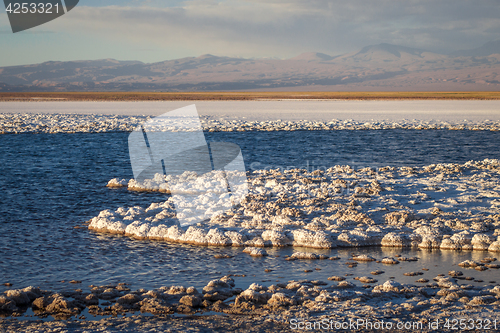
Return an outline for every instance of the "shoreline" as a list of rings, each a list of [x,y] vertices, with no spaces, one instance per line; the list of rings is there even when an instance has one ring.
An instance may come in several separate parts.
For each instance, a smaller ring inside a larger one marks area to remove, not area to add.
[[[304,100],[409,100],[500,100],[500,92],[490,91],[446,92],[440,92],[11,92],[0,92],[0,102],[15,101],[27,101],[31,102],[52,101],[109,101],[113,102],[120,101],[239,101]]]
[[[422,332],[445,331],[444,323],[455,318],[475,318],[499,324],[495,327],[500,330],[500,285],[495,283],[483,286],[471,286],[458,270],[435,276],[434,280],[418,279],[415,284],[401,284],[391,279],[384,281],[377,276],[381,272],[372,272],[370,276],[331,276],[327,282],[316,280],[292,280],[285,283],[277,283],[267,287],[253,282],[245,290],[235,287],[234,279],[229,275],[211,281],[199,291],[195,287],[167,286],[151,290],[139,289],[134,291],[127,285],[122,283],[99,286],[89,286],[90,291],[84,291],[80,288],[71,291],[55,292],[32,287],[8,290],[0,299],[0,311],[6,319],[0,319],[0,329],[4,328],[8,331],[33,329],[50,332],[54,328],[67,326],[93,328],[120,324],[137,331],[152,329],[151,321],[165,328],[177,328],[198,324],[203,328],[220,326],[222,321],[227,329],[252,323],[250,331],[265,332],[291,330],[293,324],[299,322],[304,324],[325,321],[335,326],[350,320],[357,322],[392,322],[395,329],[399,322],[416,323]],[[428,324],[437,320],[442,322],[438,329],[434,329]],[[28,318],[22,314],[30,309],[34,312]],[[364,284],[360,286],[353,284],[353,279]],[[50,316],[56,320],[42,321]],[[72,281],[76,289],[79,281]],[[418,271],[410,274],[419,275]]]
[[[356,119],[341,117],[324,120],[306,119],[284,119],[234,119],[227,117],[219,117],[215,115],[201,115],[200,120],[203,132],[277,132],[310,131],[377,130],[442,130],[465,131],[500,131],[500,120],[497,115],[484,120],[476,119],[471,120],[445,119],[441,120],[427,119],[394,119],[378,117],[380,119]],[[154,117],[150,115],[121,115],[62,113],[0,113],[0,134],[38,134],[45,133],[49,134],[60,133],[103,133],[118,132],[131,133],[138,126]],[[181,129],[173,127],[158,128],[161,131],[175,132]]]
[[[0,320],[0,331],[5,332],[76,332],[80,333],[89,332],[129,332],[133,333],[140,332],[176,332],[205,331],[209,330],[217,332],[222,332],[226,331],[237,332],[242,331],[251,333],[270,332],[287,332],[291,331],[288,326],[271,320],[264,321],[258,316],[231,316],[223,314],[215,315],[200,315],[177,317],[171,315],[161,316],[145,316],[140,314],[127,317],[111,317],[102,319],[97,321],[87,320],[75,320],[44,322],[40,320],[32,321],[19,321],[15,319],[5,320]]]
[[[430,250],[435,249],[449,251],[461,251],[485,253],[500,253],[500,240],[493,241],[487,246],[481,245],[475,248],[470,244],[461,244],[447,243],[442,245],[438,244],[434,245],[422,245],[420,248],[418,244],[403,245],[398,238],[395,242],[396,244],[388,242],[385,244],[373,243],[358,245],[360,244],[346,244],[338,245],[334,244],[318,245],[303,243],[295,244],[291,243],[285,244],[273,244],[272,241],[264,242],[258,242],[250,244],[230,243],[223,243],[219,240],[203,240],[191,239],[187,240],[170,238],[167,236],[141,236],[134,233],[129,233],[103,228],[95,228],[88,225],[88,230],[100,234],[128,237],[135,240],[145,241],[164,242],[175,244],[193,245],[203,247],[230,247],[241,248],[252,256],[259,257],[268,255],[264,248],[281,248],[286,247],[325,250],[332,249],[388,248],[411,248],[412,250],[421,249]],[[207,234],[206,230],[196,228],[196,230],[190,230],[185,233],[195,233],[199,236],[203,237]],[[208,232],[212,231],[217,229],[209,229]]]

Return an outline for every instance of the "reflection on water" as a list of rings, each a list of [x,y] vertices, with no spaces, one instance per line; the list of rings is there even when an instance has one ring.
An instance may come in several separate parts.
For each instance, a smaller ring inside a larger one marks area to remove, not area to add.
[[[326,250],[299,248],[268,248],[269,257],[252,257],[242,252],[242,248],[201,247],[186,245],[134,240],[127,237],[105,235],[90,233],[83,229],[76,232],[80,241],[85,241],[88,246],[75,251],[50,248],[56,253],[60,252],[56,259],[40,254],[35,254],[30,265],[31,274],[21,275],[14,274],[18,270],[9,270],[5,278],[16,286],[39,285],[51,289],[70,289],[74,287],[66,282],[72,279],[82,280],[84,288],[91,284],[102,284],[124,282],[132,284],[132,288],[156,288],[167,285],[192,285],[201,289],[209,280],[228,274],[247,275],[235,278],[238,287],[245,287],[254,282],[266,285],[296,279],[324,280],[333,275],[353,274],[352,277],[369,275],[373,270],[382,270],[386,273],[376,277],[381,283],[392,277],[400,283],[413,283],[420,278],[431,280],[439,274],[446,274],[451,270],[462,270],[466,276],[485,281],[481,283],[463,280],[458,281],[464,284],[484,285],[491,281],[500,282],[498,270],[492,269],[483,272],[459,267],[458,263],[465,260],[480,260],[486,257],[500,258],[499,253],[428,250],[419,250],[371,247],[355,249],[350,248]],[[389,265],[373,262],[360,262],[355,268],[350,268],[345,264],[353,254],[368,254],[378,259],[388,256],[400,255],[420,258],[415,262],[402,262],[396,265]],[[286,261],[285,256],[290,255],[295,251],[312,252],[325,254],[331,257],[339,256],[341,260],[304,260]],[[421,271],[425,274],[416,278],[402,275],[413,271]],[[234,257],[226,259],[215,259],[213,255],[223,253]],[[67,261],[62,259],[68,256],[73,257],[77,260]],[[309,274],[303,270],[312,270]],[[8,260],[16,260],[12,256]],[[272,272],[264,272],[268,268]]]
[[[440,274],[446,274],[452,270],[461,270],[468,277],[473,277],[484,282],[458,280],[462,284],[484,285],[491,281],[500,282],[499,270],[491,269],[480,272],[473,269],[460,268],[457,264],[465,260],[480,260],[487,257],[500,259],[500,253],[407,249],[370,247],[362,248],[319,249],[297,248],[267,248],[268,257],[252,257],[242,252],[242,248],[224,247],[200,247],[188,245],[134,240],[127,237],[88,233],[84,228],[75,232],[74,237],[87,244],[76,251],[59,249],[55,247],[50,247],[56,257],[47,257],[43,254],[34,253],[32,261],[28,262],[31,274],[17,275],[18,269],[5,271],[3,279],[15,283],[15,287],[34,285],[57,290],[75,288],[67,282],[74,279],[83,281],[83,287],[93,284],[99,285],[122,282],[130,283],[132,288],[157,288],[161,286],[176,285],[203,287],[210,280],[227,274],[246,275],[234,277],[238,287],[245,288],[254,282],[266,285],[293,280],[305,279],[326,281],[329,276],[352,274],[348,279],[358,276],[369,276],[371,271],[381,270],[386,272],[376,277],[382,284],[392,276],[397,282],[415,284],[416,279],[423,278],[430,280]],[[378,259],[388,256],[418,257],[419,261],[413,262],[403,261],[396,265],[389,265],[373,262],[360,262],[355,268],[349,268],[346,264],[353,254],[368,254]],[[341,258],[340,260],[303,260],[287,261],[285,257],[291,255],[294,251],[313,252]],[[424,275],[413,277],[402,275],[414,271],[422,271]],[[214,254],[226,254],[233,257],[225,259],[215,259]],[[72,261],[64,261],[66,257],[72,257]],[[16,260],[12,256],[4,259]],[[0,287],[2,292],[7,287]]]

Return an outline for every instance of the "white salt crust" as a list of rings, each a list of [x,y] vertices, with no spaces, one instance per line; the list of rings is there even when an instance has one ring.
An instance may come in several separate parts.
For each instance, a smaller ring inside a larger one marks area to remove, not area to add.
[[[214,132],[227,131],[286,131],[309,130],[369,130],[392,129],[411,129],[420,130],[433,129],[456,130],[481,130],[496,131],[500,130],[500,121],[496,120],[459,121],[423,120],[376,120],[364,121],[332,119],[328,121],[300,120],[243,120],[217,119],[212,116],[201,116],[200,120],[204,131]],[[125,132],[132,132],[136,126],[153,118],[153,116],[138,116],[83,114],[36,114],[2,113],[0,117],[0,134],[19,133],[91,133],[114,132],[120,131]],[[176,126],[154,128],[159,131],[178,131],[185,128],[181,122]]]
[[[246,176],[245,172],[215,170],[198,177],[196,172],[185,172],[181,175],[176,176],[172,175],[165,176],[160,174],[155,174],[154,178],[139,182],[134,179],[127,181],[123,179],[113,179],[108,182],[107,187],[123,187],[128,186],[128,190],[139,191],[154,191],[172,194],[170,203],[175,204],[176,210],[175,218],[182,219],[183,225],[191,225],[199,221],[203,221],[223,212],[229,210],[243,199],[247,193],[247,189]],[[168,216],[171,212],[166,210],[161,217]],[[230,194],[227,190],[230,183]]]
[[[234,209],[218,214],[210,210],[210,205],[215,204],[214,193],[207,193],[205,202],[206,215],[209,220],[190,226],[185,230],[178,225],[172,198],[164,202],[153,203],[146,209],[140,207],[120,208],[115,211],[105,210],[89,222],[89,230],[120,234],[140,239],[149,239],[200,245],[259,247],[301,246],[312,248],[326,248],[371,246],[437,248],[448,250],[468,250],[500,252],[500,160],[471,161],[463,164],[435,164],[422,167],[385,167],[377,169],[367,168],[355,170],[349,166],[336,166],[325,171],[287,170],[257,170],[249,175],[249,195]],[[156,187],[137,183],[131,179],[128,183],[128,190],[160,190]],[[115,179],[107,186],[125,186],[126,181]],[[193,205],[192,209],[200,209],[201,205],[185,202]]]
[[[142,116],[132,116],[84,114],[29,114],[5,113],[0,115],[0,134],[37,133],[92,133],[115,132],[121,131],[124,132],[132,132],[136,126],[150,119],[152,117]]]

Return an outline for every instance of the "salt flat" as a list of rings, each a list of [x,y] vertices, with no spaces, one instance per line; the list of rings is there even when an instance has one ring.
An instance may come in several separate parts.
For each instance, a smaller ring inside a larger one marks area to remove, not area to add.
[[[306,120],[327,121],[334,119],[342,120],[351,119],[357,121],[384,120],[397,121],[406,119],[451,121],[455,122],[467,120],[473,122],[488,120],[496,121],[500,120],[500,101],[492,100],[468,100],[464,101],[452,100],[441,101],[433,100],[417,101],[372,101],[318,100],[314,101],[306,100],[296,100],[292,101],[195,101],[129,102],[6,102],[0,103],[0,113],[48,113],[138,115],[159,115],[172,110],[195,103],[200,115],[210,118],[222,118],[227,120],[240,119],[251,121],[281,120],[288,121]]]

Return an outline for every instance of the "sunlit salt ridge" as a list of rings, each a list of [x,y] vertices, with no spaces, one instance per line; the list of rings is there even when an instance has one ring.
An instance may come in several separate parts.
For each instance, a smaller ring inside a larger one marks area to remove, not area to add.
[[[376,120],[332,119],[319,121],[307,119],[287,120],[272,120],[228,119],[205,115],[201,117],[201,123],[204,131],[212,132],[257,131],[342,130],[379,130],[390,129],[433,130],[437,129],[444,130],[477,130],[500,131],[500,120],[467,120],[397,119],[399,120],[380,119]],[[37,133],[88,133],[121,132],[132,132],[136,126],[154,118],[146,115],[138,116],[81,114],[61,114],[5,113],[0,115],[0,134]],[[192,121],[189,119],[178,119],[178,123],[169,122],[167,126],[156,125],[152,130],[174,132],[186,130],[183,122]]]
[[[411,247],[500,252],[500,160],[484,160],[457,164],[436,164],[420,167],[401,167],[365,168],[356,170],[349,166],[336,166],[329,169],[310,172],[303,170],[258,170],[249,174],[250,194],[235,208],[222,213],[212,211],[210,205],[218,201],[213,198],[215,193],[208,190],[204,201],[206,221],[183,229],[178,225],[173,197],[163,202],[153,203],[148,207],[121,207],[115,211],[105,210],[89,222],[89,229],[101,232],[122,234],[136,238],[205,245],[256,247],[277,246],[301,246],[313,248],[355,247],[366,246]],[[139,182],[113,179],[109,182],[108,187],[126,187],[130,190],[169,192],[169,188],[158,185],[165,180]],[[187,202],[184,208],[201,209],[198,202]],[[201,176],[200,189],[209,188],[214,184],[204,184]],[[182,183],[173,183],[172,187],[182,191]]]
[[[93,133],[122,131],[129,132],[133,131],[136,126],[149,119],[147,116],[128,116],[67,114],[0,114],[0,133],[5,134],[11,133],[15,134],[20,133]]]

